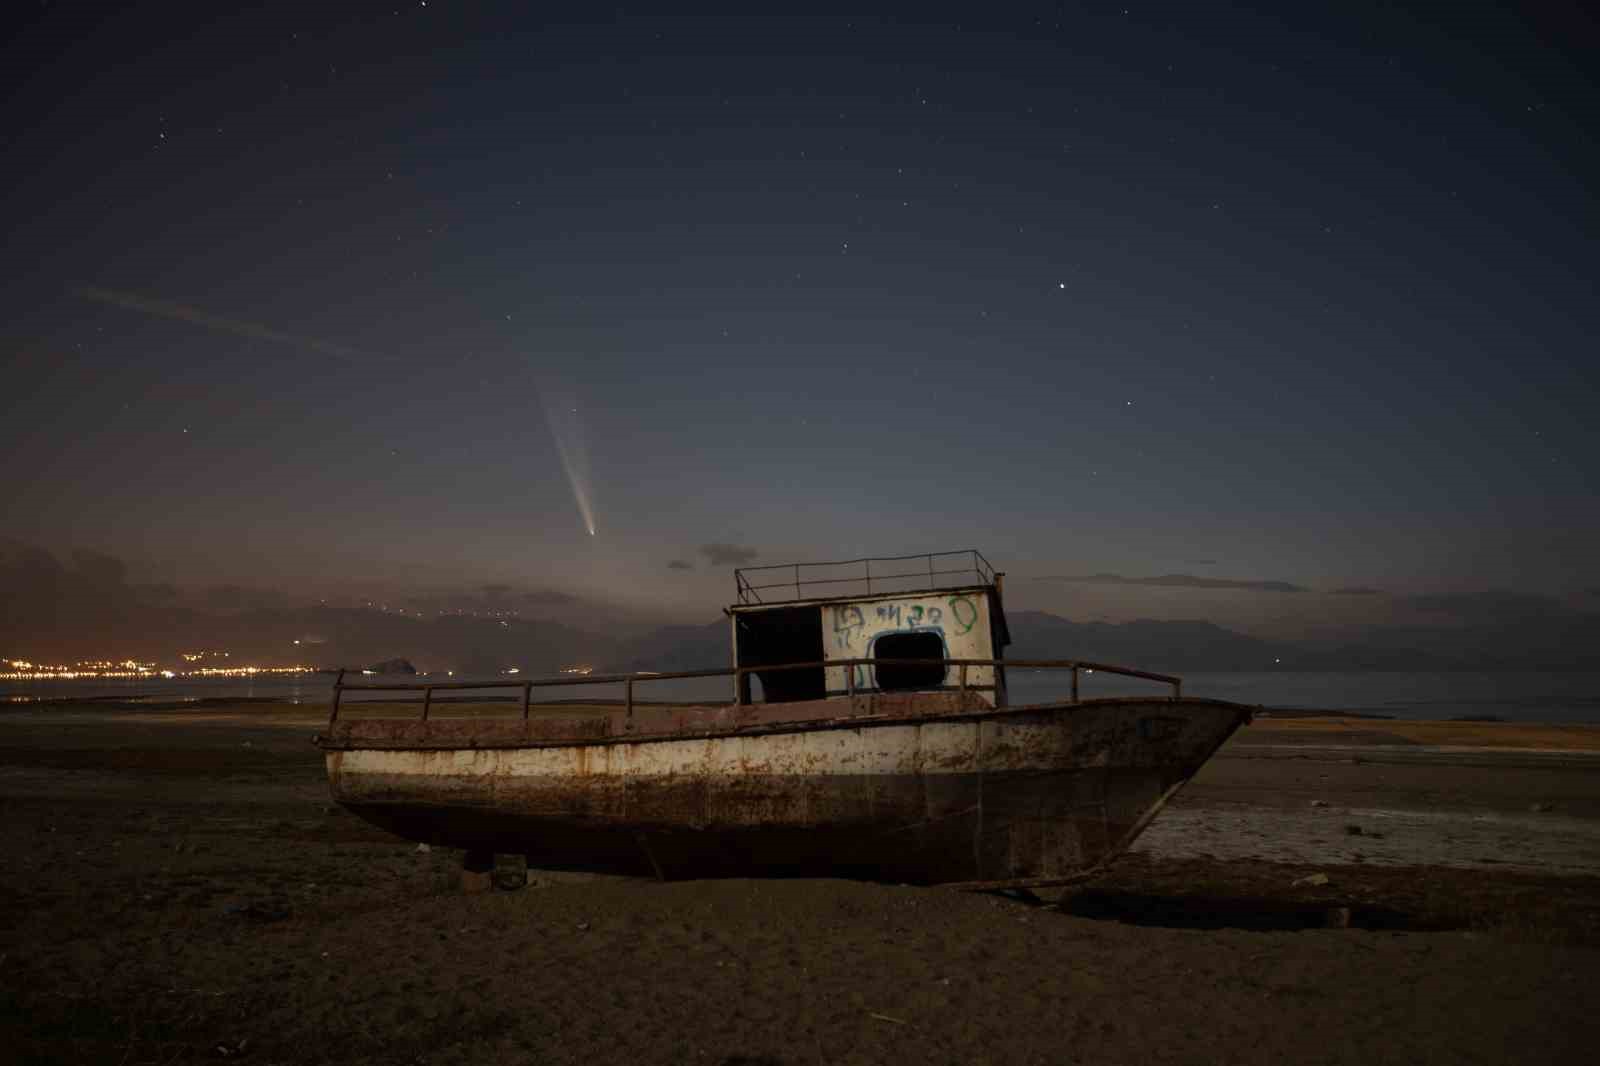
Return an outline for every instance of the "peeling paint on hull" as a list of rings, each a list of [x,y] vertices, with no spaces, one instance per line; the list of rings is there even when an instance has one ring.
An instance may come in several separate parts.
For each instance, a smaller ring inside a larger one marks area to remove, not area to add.
[[[808,874],[1001,887],[1063,883],[1089,876],[1127,847],[1162,805],[1249,716],[1250,708],[1218,701],[1182,699],[1124,699],[1019,708],[897,713],[784,722],[769,719],[687,726],[641,719],[626,736],[591,722],[583,739],[563,739],[519,722],[351,722],[322,740],[334,798],[362,817],[411,839],[481,851],[527,854],[530,865],[685,877]]]

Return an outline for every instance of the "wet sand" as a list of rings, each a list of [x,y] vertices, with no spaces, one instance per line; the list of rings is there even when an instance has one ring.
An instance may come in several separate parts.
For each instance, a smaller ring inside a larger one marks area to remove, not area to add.
[[[1600,969],[1600,730],[1332,720],[1262,720],[1240,733],[1106,878],[1040,904],[982,895],[826,880],[655,882],[540,873],[526,890],[467,896],[457,890],[458,853],[419,850],[331,807],[312,734],[319,712],[266,705],[164,710],[37,708],[0,710],[0,1040],[17,1062],[164,1063],[234,1058],[253,1063],[705,1062],[710,1063],[1588,1061],[1600,1033],[1591,992]]]

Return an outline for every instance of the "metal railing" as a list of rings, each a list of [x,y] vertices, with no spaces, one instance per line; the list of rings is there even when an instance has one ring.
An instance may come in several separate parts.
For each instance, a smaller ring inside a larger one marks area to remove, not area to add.
[[[738,602],[743,605],[783,602],[820,597],[805,590],[819,586],[854,585],[857,589],[829,590],[828,595],[848,595],[858,591],[870,596],[875,580],[881,593],[933,590],[970,585],[995,585],[996,570],[975,548],[966,550],[886,557],[874,557],[828,562],[778,564],[735,569]],[[807,577],[822,568],[861,567],[861,573],[842,576]],[[956,561],[966,562],[964,566],[949,566]],[[872,564],[879,564],[880,570],[874,574]],[[783,580],[767,580],[783,575]],[[897,581],[905,583],[892,588]]]
[[[420,720],[429,720],[435,691],[517,689],[522,691],[521,712],[525,720],[531,715],[533,689],[611,683],[623,683],[626,728],[632,730],[636,685],[643,682],[726,677],[734,678],[734,705],[748,705],[746,679],[753,674],[810,669],[844,668],[852,714],[857,694],[884,691],[942,691],[953,687],[964,696],[970,688],[988,691],[997,685],[969,686],[969,670],[979,668],[1056,669],[1071,670],[1071,704],[1080,703],[1080,673],[1084,671],[1106,673],[1155,681],[1172,685],[1172,699],[1182,698],[1182,677],[1087,661],[1071,660],[920,659],[856,658],[668,673],[634,673],[572,678],[561,677],[500,682],[345,683],[343,670],[336,679],[329,720],[330,730],[339,717],[344,691],[393,692],[423,692]],[[856,687],[856,666],[928,667],[937,664],[944,666],[946,678],[953,667],[959,672],[956,687],[941,683],[911,690]],[[616,700],[595,700],[596,705],[616,705]]]

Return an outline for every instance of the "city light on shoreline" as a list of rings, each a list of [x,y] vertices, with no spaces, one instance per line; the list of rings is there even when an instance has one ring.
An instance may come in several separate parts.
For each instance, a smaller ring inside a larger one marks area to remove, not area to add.
[[[19,658],[0,658],[0,680],[157,679],[212,678],[230,678],[303,674],[315,673],[318,668],[306,665],[278,666],[245,665],[239,666],[192,666],[177,670],[165,668],[154,662],[130,659],[116,660],[84,660],[68,664],[45,664]],[[187,663],[197,661],[188,655],[183,655]],[[228,653],[214,653],[226,658]]]

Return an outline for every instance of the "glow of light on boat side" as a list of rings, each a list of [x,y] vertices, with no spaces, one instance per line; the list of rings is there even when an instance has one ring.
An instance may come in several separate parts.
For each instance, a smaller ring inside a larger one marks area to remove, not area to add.
[[[587,445],[575,397],[560,390],[547,388],[542,390],[543,402],[548,424],[556,444],[582,520],[589,534],[594,537],[597,532],[593,489]]]

